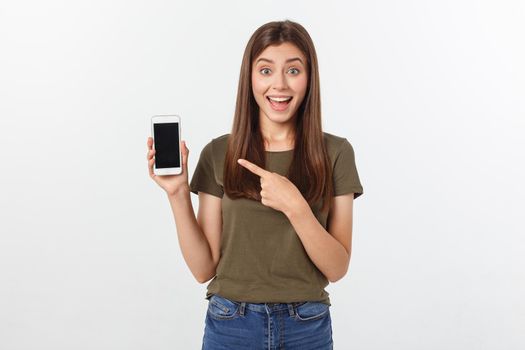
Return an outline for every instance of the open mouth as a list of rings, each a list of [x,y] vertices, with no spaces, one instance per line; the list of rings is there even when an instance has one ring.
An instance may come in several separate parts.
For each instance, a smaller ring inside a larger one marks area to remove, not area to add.
[[[287,109],[290,103],[293,98],[292,96],[284,97],[271,97],[267,96],[266,98],[273,109],[277,111],[282,111]]]

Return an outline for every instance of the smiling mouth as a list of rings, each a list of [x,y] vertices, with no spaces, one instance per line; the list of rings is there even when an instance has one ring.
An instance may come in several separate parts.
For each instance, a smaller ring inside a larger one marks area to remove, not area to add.
[[[266,96],[266,98],[273,109],[277,111],[283,111],[287,109],[289,105],[293,98],[292,96],[284,97],[278,97],[280,98]]]

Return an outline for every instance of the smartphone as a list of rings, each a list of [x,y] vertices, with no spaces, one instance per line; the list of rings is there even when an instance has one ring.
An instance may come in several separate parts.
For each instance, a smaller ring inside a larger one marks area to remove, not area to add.
[[[155,150],[154,175],[177,175],[182,173],[182,159],[180,145],[181,137],[181,123],[180,116],[176,115],[156,115],[151,118],[153,145]]]

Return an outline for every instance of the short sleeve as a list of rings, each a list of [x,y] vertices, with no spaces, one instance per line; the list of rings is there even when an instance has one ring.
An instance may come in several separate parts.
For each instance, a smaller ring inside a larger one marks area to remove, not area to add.
[[[355,157],[353,148],[346,137],[339,147],[335,160],[333,172],[334,196],[350,193],[354,193],[354,199],[363,194],[363,188],[361,184],[355,162]]]
[[[199,159],[190,182],[190,191],[197,195],[199,191],[204,192],[222,198],[223,196],[223,188],[216,181],[214,164],[212,139],[202,150]]]

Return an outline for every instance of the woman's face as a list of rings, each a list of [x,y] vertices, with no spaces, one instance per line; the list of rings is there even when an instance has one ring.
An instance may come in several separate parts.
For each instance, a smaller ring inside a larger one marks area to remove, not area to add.
[[[307,88],[308,76],[306,59],[300,50],[294,45],[288,42],[277,45],[268,46],[253,62],[251,75],[253,94],[260,111],[260,117],[265,117],[275,122],[282,123],[290,121],[295,115],[304,98]]]

